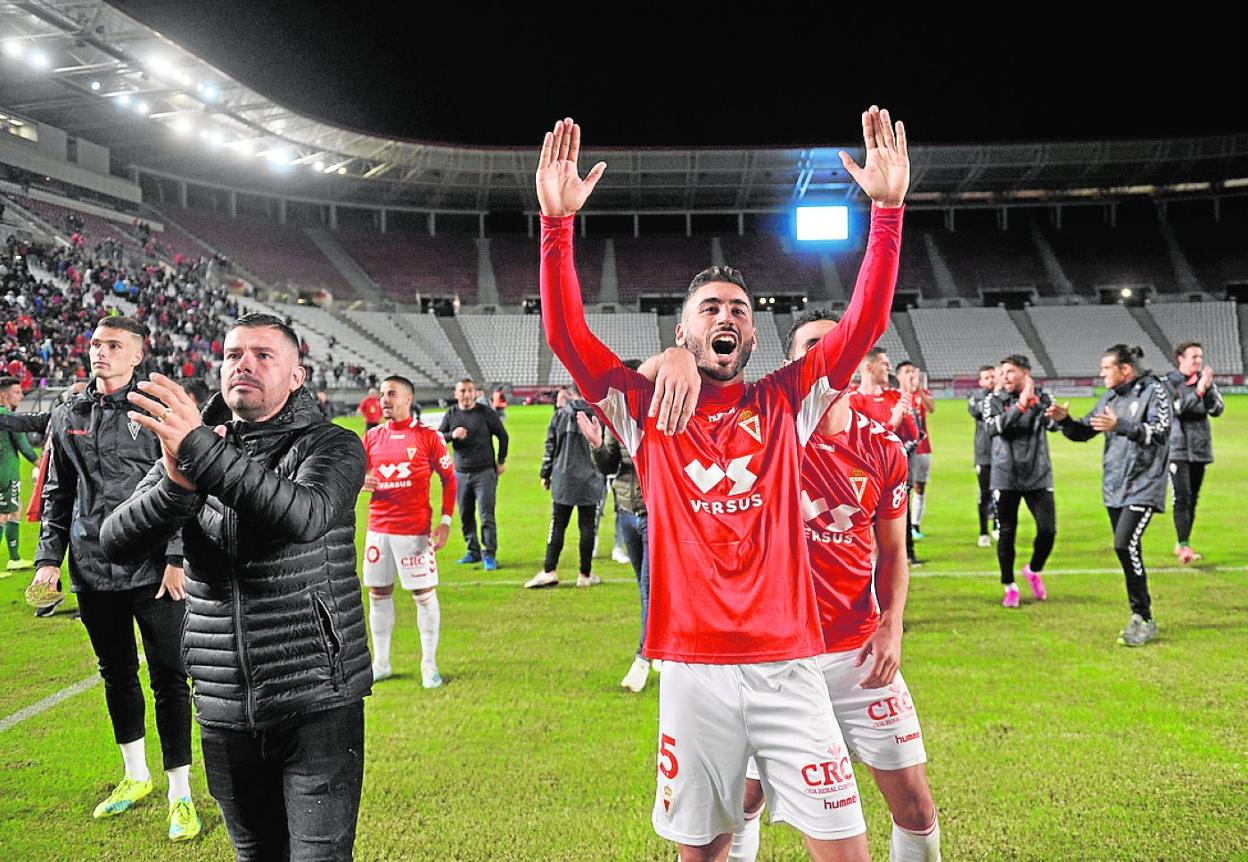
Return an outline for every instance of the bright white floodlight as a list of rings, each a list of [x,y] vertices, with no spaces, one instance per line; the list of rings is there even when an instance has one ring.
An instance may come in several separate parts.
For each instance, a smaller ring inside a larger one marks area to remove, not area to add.
[[[798,206],[796,210],[796,238],[800,241],[838,241],[848,239],[849,234],[848,221],[848,206]]]

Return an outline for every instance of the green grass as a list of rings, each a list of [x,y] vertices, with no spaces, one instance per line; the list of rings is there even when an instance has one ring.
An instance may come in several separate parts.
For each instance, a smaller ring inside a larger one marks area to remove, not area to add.
[[[1101,446],[1054,439],[1059,537],[1050,565],[1048,603],[1003,611],[992,551],[977,549],[969,419],[961,402],[942,402],[930,421],[936,451],[921,556],[928,560],[912,582],[903,666],[922,718],[947,859],[1060,860],[1245,860],[1243,817],[1248,810],[1248,723],[1243,720],[1248,639],[1241,500],[1248,487],[1248,398],[1237,397],[1214,426],[1218,460],[1208,474],[1193,542],[1206,558],[1190,570],[1174,565],[1171,516],[1156,518],[1144,540],[1161,640],[1136,652],[1113,643],[1129,612],[1099,495]],[[671,860],[675,850],[651,832],[657,692],[653,684],[639,697],[618,689],[636,641],[637,598],[629,570],[604,558],[595,564],[608,583],[592,590],[523,591],[518,584],[540,567],[549,500],[537,483],[537,466],[549,407],[510,409],[513,454],[500,488],[501,570],[492,574],[453,563],[464,551],[458,535],[441,555],[443,628],[440,661],[448,686],[432,693],[420,689],[414,606],[400,600],[393,661],[399,674],[367,700],[367,771],[356,849],[361,860]],[[110,821],[91,821],[90,811],[121,773],[98,685],[0,734],[0,855],[4,860],[231,859],[228,837],[196,764],[192,778],[206,833],[189,847],[166,846],[162,786],[134,811]],[[93,674],[94,662],[84,631],[63,612],[51,620],[34,620],[22,600],[26,574],[0,582],[0,623],[8,634],[0,662],[0,717]],[[859,773],[875,859],[887,859],[888,814],[865,772]],[[790,828],[764,826],[761,860],[805,859],[798,837]],[[150,706],[148,763],[158,770],[159,756]],[[33,549],[36,529],[23,525],[23,549]],[[565,549],[564,575],[573,575],[573,547]],[[1024,516],[1020,549],[1030,542],[1030,519]]]

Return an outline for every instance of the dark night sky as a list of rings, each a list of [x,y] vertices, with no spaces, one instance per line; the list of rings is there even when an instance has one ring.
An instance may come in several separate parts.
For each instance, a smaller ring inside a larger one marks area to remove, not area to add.
[[[555,118],[569,113],[581,123],[591,146],[821,144],[853,140],[859,111],[874,100],[906,121],[912,142],[937,143],[1125,138],[1248,131],[1248,112],[1234,82],[1244,80],[1237,59],[1206,33],[1187,51],[1175,24],[1144,20],[1138,34],[1121,27],[1102,34],[1077,21],[1007,23],[999,13],[987,20],[999,34],[968,22],[919,22],[907,17],[900,4],[856,8],[852,20],[820,6],[751,3],[752,13],[723,11],[724,4],[519,4],[453,3],[460,12],[393,12],[401,3],[321,3],[286,0],[110,0],[114,6],[154,28],[281,105],[341,126],[404,139],[479,145],[532,146]],[[884,30],[900,21],[904,36]],[[1031,16],[1038,6],[1014,7]]]

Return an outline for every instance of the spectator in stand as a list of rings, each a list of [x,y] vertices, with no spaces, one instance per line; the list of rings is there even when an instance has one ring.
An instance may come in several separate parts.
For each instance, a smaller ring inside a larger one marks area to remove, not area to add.
[[[367,431],[375,427],[382,421],[382,409],[379,391],[375,388],[370,388],[366,396],[359,404],[357,412],[364,418]]]
[[[598,505],[603,495],[604,481],[594,461],[589,441],[577,422],[577,414],[593,415],[591,406],[582,399],[575,386],[568,386],[570,400],[553,415],[548,426],[544,455],[540,470],[541,486],[552,493],[552,514],[543,569],[524,584],[526,588],[558,586],[557,566],[573,510],[577,512],[580,566],[577,587],[588,587],[601,583],[600,578],[592,573],[592,559],[596,537]]]
[[[509,441],[507,431],[492,408],[478,402],[478,391],[472,378],[465,378],[458,383],[455,390],[456,404],[449,407],[438,430],[454,451],[458,502],[467,553],[457,562],[464,564],[482,562],[485,570],[492,571],[497,568],[497,529],[495,517],[495,504],[499,477],[504,473]],[[480,540],[477,535],[476,521],[478,507],[481,519]],[[497,457],[491,437],[498,439]]]

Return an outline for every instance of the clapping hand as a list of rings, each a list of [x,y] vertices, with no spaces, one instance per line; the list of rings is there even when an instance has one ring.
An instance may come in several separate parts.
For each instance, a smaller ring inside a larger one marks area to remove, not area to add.
[[[577,425],[591,447],[598,450],[603,444],[603,428],[596,416],[592,416],[578,410],[575,414]]]
[[[1109,433],[1114,431],[1118,424],[1118,417],[1111,407],[1107,406],[1101,412],[1091,417],[1090,421],[1091,427],[1100,432]]]

